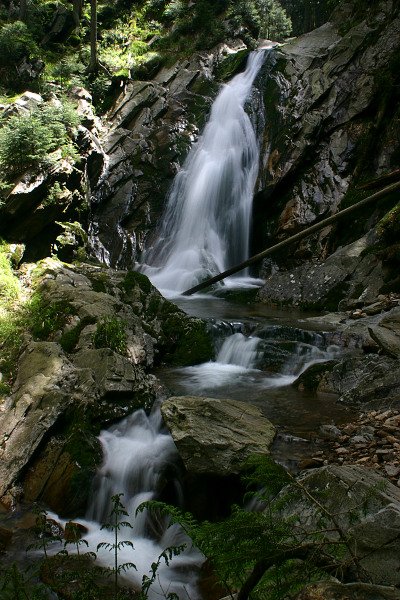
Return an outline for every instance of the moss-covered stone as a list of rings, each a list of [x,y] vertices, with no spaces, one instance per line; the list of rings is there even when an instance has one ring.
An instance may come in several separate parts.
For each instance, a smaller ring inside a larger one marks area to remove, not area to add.
[[[216,78],[221,81],[226,81],[232,78],[233,76],[244,68],[246,60],[249,54],[249,49],[242,49],[235,53],[232,53],[222,59],[217,68],[215,72]]]

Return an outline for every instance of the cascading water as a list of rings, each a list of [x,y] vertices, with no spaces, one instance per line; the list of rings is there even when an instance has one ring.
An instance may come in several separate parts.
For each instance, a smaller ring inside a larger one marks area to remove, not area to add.
[[[181,170],[176,177],[170,193],[165,213],[154,246],[144,253],[142,270],[146,273],[157,288],[169,294],[183,291],[210,275],[220,272],[246,259],[248,255],[253,191],[259,168],[259,149],[253,125],[244,108],[255,78],[264,60],[264,50],[250,54],[245,72],[239,74],[223,87],[212,107],[210,118],[201,137],[191,150]]]
[[[141,409],[108,430],[102,432],[100,436],[104,457],[103,464],[95,479],[92,500],[87,513],[87,519],[75,519],[87,529],[85,537],[91,551],[96,552],[100,564],[113,568],[115,555],[106,548],[97,549],[99,543],[114,544],[114,532],[101,526],[110,521],[109,516],[112,508],[111,497],[116,494],[123,494],[121,501],[129,515],[121,520],[130,522],[132,528],[124,527],[119,531],[119,540],[132,542],[133,546],[121,546],[118,552],[118,564],[134,563],[138,570],[130,569],[120,575],[122,579],[140,589],[143,574],[150,575],[151,566],[166,548],[186,544],[186,550],[178,556],[174,557],[169,567],[162,560],[157,572],[157,578],[149,590],[148,599],[153,600],[165,597],[172,592],[183,598],[195,600],[199,597],[195,583],[194,570],[203,562],[203,556],[191,546],[191,542],[178,525],[167,526],[166,520],[153,522],[146,511],[136,514],[136,509],[144,502],[156,498],[165,479],[166,469],[175,467],[178,456],[177,451],[171,436],[163,430],[160,410],[157,406],[149,417]],[[175,495],[179,501],[180,490],[178,481],[175,481]]]

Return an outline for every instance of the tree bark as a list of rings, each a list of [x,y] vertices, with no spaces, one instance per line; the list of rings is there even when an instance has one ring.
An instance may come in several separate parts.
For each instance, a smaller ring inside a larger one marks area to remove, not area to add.
[[[91,0],[90,3],[91,8],[90,23],[90,62],[87,71],[91,73],[96,73],[99,69],[98,49],[97,42],[97,0]]]
[[[19,19],[20,21],[24,21],[26,20],[27,12],[27,0],[20,0],[19,15]]]
[[[73,0],[73,17],[76,28],[77,29],[79,30],[83,11],[83,0]]]

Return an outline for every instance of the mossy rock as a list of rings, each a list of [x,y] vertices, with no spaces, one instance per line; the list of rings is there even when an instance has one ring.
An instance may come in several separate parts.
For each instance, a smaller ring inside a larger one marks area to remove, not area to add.
[[[216,79],[223,81],[229,80],[237,73],[244,68],[249,53],[249,49],[244,49],[234,53],[230,54],[225,58],[221,62],[218,66],[215,71],[215,75]]]
[[[168,315],[162,322],[162,329],[163,335],[161,352],[163,361],[173,366],[188,366],[209,361],[213,358],[214,352],[212,341],[205,322],[199,319],[189,318],[180,311]]]

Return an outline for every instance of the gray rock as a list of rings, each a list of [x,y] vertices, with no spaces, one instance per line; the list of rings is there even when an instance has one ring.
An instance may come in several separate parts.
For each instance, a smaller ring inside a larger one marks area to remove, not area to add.
[[[48,431],[73,400],[73,390],[77,382],[72,365],[64,355],[58,344],[51,342],[32,342],[27,348],[21,357],[13,394],[8,402],[3,408],[0,418],[0,430],[2,434],[0,449],[0,499],[16,479],[35,451]],[[77,388],[74,393],[80,393]]]
[[[308,309],[324,308],[326,310],[337,310],[339,302],[344,298],[352,297],[356,294],[363,297],[364,301],[366,297],[375,298],[383,284],[383,277],[378,260],[370,256],[363,258],[362,254],[368,244],[366,235],[364,237],[349,245],[339,249],[326,259],[325,263],[307,263],[290,271],[280,271],[268,277],[258,296],[259,300],[266,304],[299,306]],[[360,285],[362,285],[362,291],[360,295]]]
[[[191,318],[162,297],[145,276],[137,273],[118,272],[94,265],[68,266],[55,259],[45,259],[33,275],[36,290],[44,305],[52,308],[57,316],[58,328],[50,333],[48,341],[27,341],[27,347],[20,360],[17,378],[8,403],[1,407],[0,418],[0,498],[10,506],[13,502],[14,490],[22,490],[27,502],[43,498],[52,509],[69,516],[76,510],[82,511],[85,505],[93,472],[101,457],[95,437],[100,428],[127,415],[137,408],[149,409],[162,390],[155,377],[146,373],[146,368],[153,365],[157,355],[181,365],[195,357],[189,350],[193,345],[199,361],[208,360],[206,339],[211,344],[202,321]],[[108,319],[118,319],[124,330],[127,345],[95,348],[94,333]]]
[[[400,358],[400,336],[392,332],[388,327],[374,326],[370,326],[368,330],[372,338],[379,346],[385,353],[394,358]]]
[[[365,583],[352,583],[344,584],[332,581],[310,584],[296,596],[296,600],[389,600],[400,600],[400,591],[393,587],[376,585]]]
[[[400,556],[398,552],[398,544],[400,533],[400,490],[375,472],[359,466],[327,466],[307,472],[298,479],[300,485],[318,501],[314,503],[307,494],[299,490],[300,498],[292,502],[287,512],[296,516],[300,530],[316,531],[321,517],[327,528],[336,530],[322,534],[328,538],[340,540],[339,529],[349,542],[347,553],[351,550],[356,555],[361,571],[357,569],[357,564],[352,564],[351,571],[358,571],[358,576],[362,580],[376,584],[389,585],[398,585],[400,581]],[[322,514],[317,502],[322,502],[325,510]]]
[[[252,454],[269,454],[270,448],[275,435],[275,430],[272,424],[264,417],[259,409],[252,405],[237,401],[195,397],[171,397],[161,405],[162,416],[171,433],[181,457],[187,470],[190,474],[211,474],[222,476],[240,473],[243,462]]]

